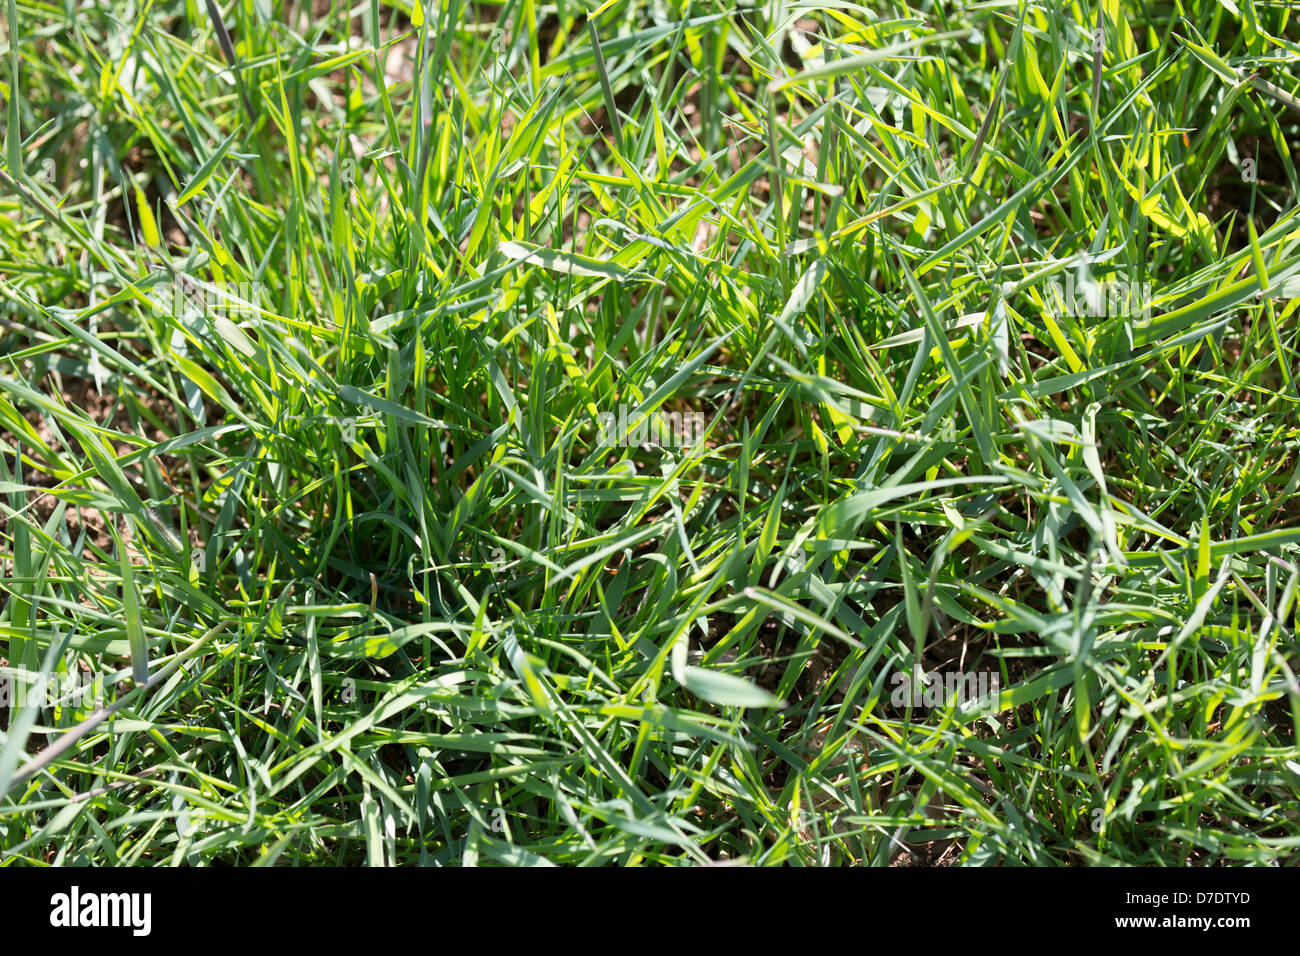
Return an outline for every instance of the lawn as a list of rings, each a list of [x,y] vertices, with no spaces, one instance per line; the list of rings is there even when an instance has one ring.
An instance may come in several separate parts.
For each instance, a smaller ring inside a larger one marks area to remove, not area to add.
[[[1300,576],[1300,215],[1300,13],[1280,0],[791,2],[426,0],[3,0],[0,196],[0,865],[1035,865],[1285,865],[1300,845],[1300,654],[1295,613]]]

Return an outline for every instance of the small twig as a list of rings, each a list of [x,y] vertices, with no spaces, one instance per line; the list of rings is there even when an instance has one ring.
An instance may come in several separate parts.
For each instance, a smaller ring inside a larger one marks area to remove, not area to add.
[[[206,7],[214,26],[218,42],[224,56],[231,67],[240,93],[241,99],[250,123],[255,123],[257,118],[250,101],[241,74],[241,65],[237,58],[230,35],[227,30],[214,0],[205,0]]]
[[[1300,114],[1300,100],[1298,100],[1275,85],[1260,77],[1256,76],[1251,79],[1252,86],[1268,94],[1294,111]]]
[[[39,772],[68,750],[79,740],[139,695],[151,689],[169,677],[187,660],[194,656],[213,638],[232,622],[228,619],[216,625],[152,677],[108,707],[99,707],[87,718],[63,733],[57,741],[43,749],[30,761],[14,773],[9,785],[10,789]]]

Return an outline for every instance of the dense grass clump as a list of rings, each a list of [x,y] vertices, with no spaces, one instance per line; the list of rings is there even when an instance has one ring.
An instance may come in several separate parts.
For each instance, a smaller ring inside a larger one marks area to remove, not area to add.
[[[831,4],[532,0],[33,2],[6,0],[0,250],[0,861],[22,864],[1227,864],[1283,862],[1300,842],[1298,333],[1300,32],[1292,5],[1262,0]]]

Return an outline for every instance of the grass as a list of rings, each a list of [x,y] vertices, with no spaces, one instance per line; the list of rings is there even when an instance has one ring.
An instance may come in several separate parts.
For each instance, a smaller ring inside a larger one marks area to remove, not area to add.
[[[0,173],[0,688],[0,860],[17,865],[311,864],[1230,865],[1285,863],[1300,842],[1300,702],[1297,340],[1300,32],[1290,4],[1273,2],[900,4],[538,3],[32,3],[6,0],[4,169]],[[901,677],[921,671],[992,679],[991,698],[899,693]],[[703,425],[688,438],[637,432],[669,415]],[[1114,309],[1079,304],[1115,289],[1141,292]],[[19,693],[38,678],[72,693]]]

